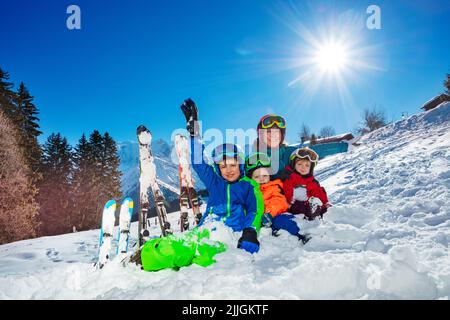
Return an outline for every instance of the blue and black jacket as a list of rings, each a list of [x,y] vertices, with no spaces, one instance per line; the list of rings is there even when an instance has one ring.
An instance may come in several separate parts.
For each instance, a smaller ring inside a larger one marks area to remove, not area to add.
[[[240,164],[240,178],[234,182],[229,182],[222,177],[219,168],[217,164],[208,164],[205,160],[203,154],[205,148],[199,136],[191,137],[191,162],[194,169],[208,190],[209,196],[206,211],[199,225],[202,225],[206,217],[213,215],[217,220],[221,220],[235,231],[241,231],[247,228],[254,228],[258,233],[261,225],[261,219],[264,209],[264,205],[262,195],[259,188],[259,184],[245,176],[244,171],[244,164]]]

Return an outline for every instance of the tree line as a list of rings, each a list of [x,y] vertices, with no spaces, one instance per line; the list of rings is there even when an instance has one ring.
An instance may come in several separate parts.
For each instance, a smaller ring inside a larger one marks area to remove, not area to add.
[[[367,108],[363,110],[362,119],[362,124],[357,128],[355,130],[357,134],[363,135],[385,126],[388,124],[386,115],[385,111],[381,108],[375,105],[371,108]],[[309,126],[303,123],[298,134],[301,143],[308,141],[310,145],[315,145],[319,139],[332,137],[337,134],[335,130],[332,126],[325,126],[320,129],[319,134],[314,133],[309,127]]]
[[[33,97],[23,82],[14,91],[14,84],[9,81],[9,74],[0,68],[0,244],[41,236],[53,235],[97,228],[101,225],[101,214],[103,205],[108,199],[121,199],[120,181],[121,175],[119,168],[120,161],[116,143],[107,131],[102,135],[98,130],[94,130],[87,136],[83,134],[74,148],[60,133],[51,133],[41,146],[38,141],[40,135],[39,112]]]

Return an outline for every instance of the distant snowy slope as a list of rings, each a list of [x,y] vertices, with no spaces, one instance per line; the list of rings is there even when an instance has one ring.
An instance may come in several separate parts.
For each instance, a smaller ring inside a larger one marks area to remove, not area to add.
[[[294,237],[284,232],[278,237],[272,237],[269,229],[262,229],[260,234],[261,250],[253,256],[235,247],[240,233],[234,234],[219,226],[214,234],[228,245],[228,251],[218,255],[216,264],[204,269],[196,265],[175,271],[145,272],[134,266],[123,267],[115,260],[99,272],[91,268],[97,251],[98,230],[61,236],[40,238],[0,246],[0,299],[189,299],[449,299],[450,295],[450,103],[395,123],[364,136],[350,152],[327,157],[320,162],[316,170],[316,177],[327,190],[333,206],[325,215],[323,221],[309,222],[296,217],[303,231],[312,234],[312,240],[303,248]],[[177,212],[168,215],[176,230]],[[136,224],[132,225],[132,244],[136,237]],[[151,233],[156,236],[160,232],[157,226],[152,226]]]

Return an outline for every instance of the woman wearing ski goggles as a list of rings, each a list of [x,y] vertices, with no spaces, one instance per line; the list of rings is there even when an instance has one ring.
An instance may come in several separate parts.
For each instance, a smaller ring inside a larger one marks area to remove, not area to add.
[[[289,157],[296,148],[288,146],[284,141],[286,130],[286,121],[282,116],[273,114],[268,114],[263,116],[258,123],[257,128],[258,137],[254,145],[254,152],[259,152],[266,153],[270,158],[272,164],[271,169],[272,174],[271,178],[274,179],[278,178],[278,174],[289,162]]]
[[[257,129],[258,133],[258,142],[261,143],[269,148],[277,148],[281,146],[284,140],[285,133],[286,127],[286,122],[284,118],[280,116],[272,114],[263,116],[258,123]],[[266,150],[260,150],[264,152]]]
[[[261,126],[261,128],[266,129],[273,128],[271,127],[276,126],[281,129],[285,129],[286,127],[286,123],[284,118],[280,116],[274,115],[266,115],[260,120]]]

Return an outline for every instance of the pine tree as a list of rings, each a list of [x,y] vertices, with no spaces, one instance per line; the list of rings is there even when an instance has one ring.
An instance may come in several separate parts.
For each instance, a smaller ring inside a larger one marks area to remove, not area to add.
[[[94,130],[90,135],[88,141],[84,133],[81,137],[75,149],[74,156],[74,172],[72,186],[73,206],[71,216],[71,224],[78,230],[88,230],[100,227],[101,221],[101,211],[103,206],[102,202],[104,197],[100,196],[104,193],[102,183],[102,177],[104,169],[103,152],[103,139],[98,130]]]
[[[26,158],[31,169],[34,174],[34,180],[39,181],[38,172],[42,151],[38,142],[38,136],[42,134],[38,123],[39,119],[37,116],[39,113],[37,108],[33,102],[33,98],[22,81],[15,97],[17,109],[17,115],[20,137],[20,144],[24,151],[25,158]]]
[[[446,89],[446,91],[445,91],[449,96],[450,94],[450,74],[447,74],[447,76],[444,82],[444,86]]]
[[[104,172],[105,166],[103,159],[105,157],[104,152],[103,142],[103,138],[101,134],[98,130],[94,130],[90,135],[89,140],[90,151],[89,156],[93,166],[94,174],[100,178]]]
[[[102,210],[105,202],[111,199],[115,199],[119,201],[122,195],[120,185],[121,172],[119,170],[120,160],[116,143],[107,132],[102,136],[98,130],[94,130],[90,135],[88,141],[84,133],[75,149],[74,162],[74,176],[72,185],[74,204],[72,219],[72,223],[79,230],[86,230],[100,227]]]
[[[9,73],[5,72],[0,67],[0,107],[3,111],[5,116],[9,118],[12,123],[13,127],[17,124],[17,112],[15,106],[13,102],[15,95],[12,90],[13,86],[13,83],[9,82]]]
[[[91,161],[92,171],[92,183],[95,189],[92,193],[92,204],[90,209],[92,210],[93,214],[91,217],[92,224],[88,228],[96,228],[100,226],[101,214],[104,203],[108,200],[106,196],[104,196],[103,175],[105,168],[103,141],[103,137],[98,130],[94,130],[90,135],[89,139],[90,151],[89,157]]]
[[[39,213],[41,224],[40,235],[52,235],[71,232],[70,215],[71,204],[70,189],[70,185],[72,174],[72,153],[71,148],[66,139],[58,133],[56,134],[51,134],[44,145],[41,167],[41,171],[43,175],[43,179],[40,185],[39,192],[39,203],[41,207]]]
[[[15,129],[11,121],[5,114],[4,110],[0,108],[0,244],[31,238],[37,235],[38,222],[37,217],[39,207],[35,200],[37,190],[31,182],[28,176],[28,168],[18,144],[17,140],[14,134]]]
[[[75,148],[73,157],[74,161],[74,170],[71,191],[73,202],[73,206],[71,210],[71,225],[78,230],[87,230],[95,223],[90,219],[93,214],[90,212],[94,204],[92,198],[95,191],[95,182],[93,174],[93,163],[91,157],[91,148],[89,143],[86,138],[84,132]]]
[[[90,158],[92,159],[93,167],[93,173],[95,189],[95,198],[93,199],[94,203],[92,207],[95,208],[95,214],[94,216],[97,222],[93,227],[99,227],[100,223],[103,206],[105,202],[111,199],[119,201],[121,196],[120,185],[120,178],[121,174],[119,171],[120,160],[117,153],[117,147],[115,142],[107,132],[103,137],[98,130],[94,130],[89,139],[90,148]]]
[[[104,155],[105,167],[103,176],[104,180],[103,184],[105,188],[105,196],[109,199],[118,199],[118,200],[122,197],[121,188],[121,173],[119,169],[120,164],[120,160],[116,143],[109,134],[110,133],[106,132],[103,137]]]

